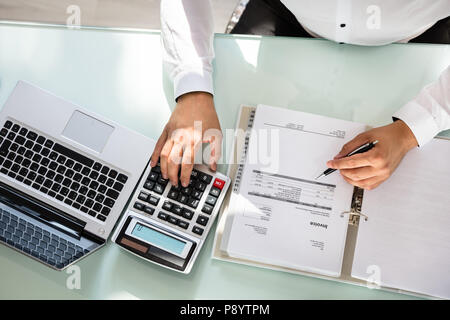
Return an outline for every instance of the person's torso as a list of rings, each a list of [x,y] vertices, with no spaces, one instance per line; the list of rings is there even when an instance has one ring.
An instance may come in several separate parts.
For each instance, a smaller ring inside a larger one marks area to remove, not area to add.
[[[280,0],[284,5],[293,13],[304,28],[314,35],[339,42],[363,45],[382,45],[394,42],[403,42],[421,34],[439,20],[450,15],[450,0]]]

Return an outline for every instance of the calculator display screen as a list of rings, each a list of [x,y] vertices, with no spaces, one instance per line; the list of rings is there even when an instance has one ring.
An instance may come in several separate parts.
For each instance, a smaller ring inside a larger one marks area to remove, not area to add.
[[[157,231],[151,228],[149,228],[137,222],[135,226],[131,233],[132,235],[155,245],[166,250],[174,253],[178,255],[182,253],[186,243],[184,242]]]

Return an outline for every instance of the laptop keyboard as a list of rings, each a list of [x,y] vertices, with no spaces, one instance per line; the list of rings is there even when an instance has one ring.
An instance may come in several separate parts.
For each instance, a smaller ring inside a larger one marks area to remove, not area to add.
[[[159,164],[152,168],[143,185],[143,189],[139,191],[138,200],[134,202],[133,207],[137,211],[149,216],[153,216],[159,221],[169,225],[177,227],[184,231],[189,231],[198,236],[202,236],[206,227],[210,221],[210,217],[217,202],[220,194],[226,182],[218,178],[213,179],[213,176],[195,169],[192,171],[189,184],[187,187],[169,185],[170,187],[166,196],[163,200],[161,198],[168,184],[168,179],[163,179]],[[163,201],[162,208],[156,215],[155,210],[160,200]],[[199,206],[202,199],[206,199],[200,208]],[[208,193],[208,187],[211,186]]]
[[[60,269],[83,256],[85,254],[89,252],[81,247],[54,234],[19,217],[8,211],[0,209],[0,241],[5,243],[15,248],[40,260],[45,263]]]
[[[0,172],[57,200],[66,204],[103,222],[106,220],[128,179],[126,175],[108,167],[30,130],[8,120],[0,131]]]

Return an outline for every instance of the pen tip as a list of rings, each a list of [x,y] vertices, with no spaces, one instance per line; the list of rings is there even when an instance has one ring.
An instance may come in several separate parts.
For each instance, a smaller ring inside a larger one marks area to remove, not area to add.
[[[323,175],[323,174],[324,173],[321,174],[314,179],[317,180]]]

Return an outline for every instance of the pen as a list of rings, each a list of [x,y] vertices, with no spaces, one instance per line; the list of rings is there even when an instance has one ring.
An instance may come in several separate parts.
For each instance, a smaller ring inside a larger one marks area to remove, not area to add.
[[[378,142],[378,140],[375,140],[375,141],[368,143],[365,144],[359,147],[348,154],[344,157],[348,157],[357,154],[366,152],[372,149]],[[317,177],[314,179],[316,180],[320,178],[322,176],[326,176],[332,173],[338,169],[334,169],[328,168],[321,174]]]

